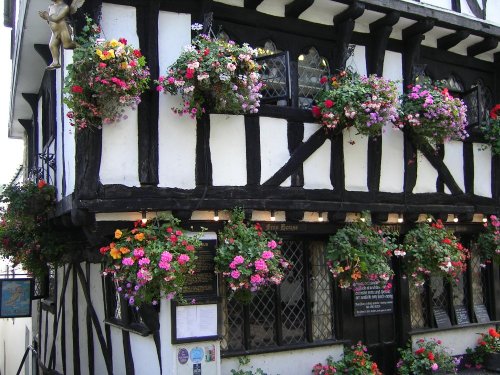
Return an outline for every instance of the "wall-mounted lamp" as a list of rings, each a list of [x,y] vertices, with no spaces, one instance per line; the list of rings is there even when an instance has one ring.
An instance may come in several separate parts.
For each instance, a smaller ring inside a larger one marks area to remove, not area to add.
[[[142,214],[141,220],[142,224],[146,224],[147,222],[147,215],[146,210],[144,210],[140,213]]]
[[[453,221],[454,223],[458,223],[459,219],[458,216],[453,214],[452,217],[453,215]]]
[[[489,222],[488,221],[488,219],[487,215],[485,215],[483,214],[482,222],[485,223]]]
[[[219,221],[219,217],[218,210],[214,210],[214,215],[213,220],[215,221]]]
[[[318,212],[318,222],[323,222],[324,220],[323,216],[323,212]]]
[[[426,222],[430,222],[429,223],[433,221],[431,220],[433,220],[431,216],[428,216],[426,220],[428,221]]]
[[[399,223],[403,223],[404,221],[403,214],[399,214],[398,217],[397,222]]]
[[[366,220],[366,218],[362,215],[364,214],[360,214],[360,220],[361,222],[365,222]]]
[[[275,211],[273,210],[271,210],[270,217],[270,221],[274,221],[276,220]]]

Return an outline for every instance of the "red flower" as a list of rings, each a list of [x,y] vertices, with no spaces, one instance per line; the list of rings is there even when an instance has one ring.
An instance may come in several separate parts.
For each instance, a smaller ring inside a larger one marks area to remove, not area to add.
[[[195,70],[191,68],[188,68],[186,71],[186,79],[191,79],[195,76],[194,75]]]
[[[210,53],[210,49],[209,48],[205,48],[204,53],[203,51],[204,56],[206,56]]]
[[[426,349],[422,347],[418,349],[415,351],[415,354],[418,355],[422,354],[425,350]]]
[[[136,49],[134,49],[133,53],[135,57],[139,58],[142,57],[142,54],[140,50]]]
[[[320,83],[321,84],[325,84],[328,80],[329,79],[325,76],[323,76],[322,78],[321,76]]]
[[[125,45],[127,44],[127,40],[125,38],[121,38],[120,37],[119,42]]]
[[[498,116],[500,113],[500,104],[496,104],[490,111],[490,118],[494,120],[496,120]]]
[[[324,104],[326,108],[330,108],[333,107],[334,103],[332,100],[328,99],[324,101]]]
[[[442,243],[450,245],[451,243],[452,245],[452,241],[448,238],[444,238],[442,241]]]
[[[83,92],[83,88],[81,86],[75,85],[73,87],[72,85],[71,91],[74,93],[81,93]]]
[[[316,106],[312,106],[312,115],[316,118],[322,117],[321,116],[321,111],[320,107]]]
[[[429,360],[433,361],[435,358],[434,354],[431,352],[429,352],[427,356]]]
[[[38,189],[42,189],[43,187],[47,185],[47,183],[42,179],[40,180],[39,181],[37,185]]]

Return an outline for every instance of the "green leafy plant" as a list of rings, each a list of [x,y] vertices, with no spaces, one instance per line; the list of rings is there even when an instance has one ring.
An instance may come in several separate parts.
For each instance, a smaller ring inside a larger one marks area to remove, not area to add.
[[[442,345],[442,341],[435,339],[428,340],[420,339],[416,341],[416,350],[410,341],[405,348],[399,348],[400,358],[396,366],[399,375],[428,374],[438,371],[448,374],[457,374],[457,367],[460,362],[461,358],[453,358]]]
[[[406,271],[413,279],[417,285],[424,285],[426,277],[431,275],[444,277],[451,281],[456,281],[458,276],[466,270],[466,261],[469,256],[468,250],[462,245],[451,231],[446,229],[440,219],[432,223],[421,223],[407,233],[404,239],[403,249],[406,253],[406,258],[405,267]]]
[[[466,115],[467,107],[461,99],[453,97],[444,86],[444,82],[432,82],[429,78],[417,80],[417,83],[408,87],[409,91],[401,97],[402,104],[401,108],[400,121],[397,127],[409,129],[417,135],[427,140],[430,144],[435,145],[451,140],[462,140],[469,136],[466,129],[468,124]]]
[[[49,218],[54,209],[55,203],[55,187],[41,180],[37,183],[29,181],[23,184],[10,185],[5,187],[1,195],[1,202],[7,206],[2,211],[2,216],[0,224],[0,255],[9,260],[15,265],[21,264],[28,273],[36,277],[44,277],[48,272],[47,263],[56,264],[61,262],[66,249],[64,245],[67,239],[67,234],[55,227]]]
[[[397,248],[395,241],[395,234],[391,233],[386,233],[371,226],[368,215],[364,214],[364,220],[359,220],[349,224],[337,231],[334,235],[330,237],[326,250],[327,263],[331,273],[338,281],[340,287],[345,288],[352,287],[356,282],[377,281],[384,285],[389,289],[393,286],[389,282],[394,274],[389,264],[391,255],[403,255]]]
[[[157,90],[167,92],[173,95],[181,95],[183,103],[181,107],[171,109],[179,115],[187,115],[193,118],[200,118],[204,112],[210,111],[233,114],[257,113],[260,105],[260,91],[263,86],[259,73],[261,66],[254,60],[258,52],[247,44],[239,45],[234,42],[211,37],[205,34],[201,34],[192,39],[191,44],[185,48],[173,65],[169,67],[167,75],[159,77]],[[193,30],[198,31],[202,29],[202,24],[192,24]]]
[[[107,246],[101,248],[99,252],[103,255],[106,265],[103,274],[112,276],[117,286],[117,290],[127,299],[130,305],[137,305],[148,304],[157,305],[162,297],[169,299],[175,299],[184,302],[182,291],[188,277],[195,272],[195,249],[201,245],[198,235],[185,234],[179,226],[179,221],[171,216],[166,217],[160,217],[155,220],[145,223],[140,220],[134,223],[134,229],[117,229],[114,234],[114,241]]]
[[[488,121],[481,124],[480,129],[485,138],[492,147],[492,153],[496,154],[500,154],[500,104],[496,104],[490,111]]]
[[[267,375],[261,368],[257,368],[254,373],[253,369],[245,370],[241,367],[248,366],[250,363],[250,359],[247,357],[239,357],[238,360],[238,368],[237,370],[233,369],[231,369],[231,375]]]
[[[500,221],[496,215],[491,215],[489,221],[484,224],[486,231],[479,234],[477,242],[481,256],[481,258],[487,261],[492,261],[498,264],[500,263]]]
[[[73,63],[68,66],[68,74],[65,80],[64,92],[66,95],[64,99],[70,110],[67,115],[73,125],[79,130],[94,127],[100,128],[104,124],[108,124],[127,117],[123,114],[125,108],[130,106],[134,108],[140,103],[140,96],[149,86],[149,71],[147,67],[145,58],[140,51],[128,44],[124,38],[108,40],[99,39],[100,27],[87,17],[87,23],[81,35],[76,39],[78,44],[73,53]]]
[[[398,95],[396,86],[394,82],[375,75],[366,77],[347,69],[330,78],[324,77],[319,81],[325,85],[325,89],[316,97],[317,104],[312,109],[313,114],[325,128],[330,130],[354,127],[359,134],[370,136],[380,136],[382,132],[382,127],[388,122],[396,123],[397,117]]]
[[[496,353],[500,353],[500,333],[496,330],[494,328],[490,328],[487,334],[483,333],[479,333],[480,337],[477,341],[476,347],[472,349],[467,347],[467,354],[469,354],[472,360],[477,367],[481,367],[485,361],[485,357],[489,354]]]
[[[281,240],[264,231],[259,223],[253,224],[247,224],[244,219],[244,210],[236,208],[232,211],[231,220],[225,224],[223,229],[218,235],[219,240],[215,259],[216,271],[221,273],[231,292],[231,296],[236,295],[242,302],[251,297],[251,293],[256,292],[263,287],[270,285],[278,285],[282,282],[286,270],[290,267],[290,263],[284,259],[281,253]]]
[[[376,362],[372,361],[371,357],[368,353],[367,347],[360,342],[349,347],[344,347],[344,355],[342,359],[335,362],[331,356],[327,358],[327,364],[323,366],[320,362],[314,366],[312,371],[314,375],[331,375],[339,373],[340,374],[365,375],[371,374],[376,375],[382,375]]]

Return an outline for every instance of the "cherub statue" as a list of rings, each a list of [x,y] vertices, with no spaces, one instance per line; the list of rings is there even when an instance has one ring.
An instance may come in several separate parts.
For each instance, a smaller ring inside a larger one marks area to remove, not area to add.
[[[52,32],[52,35],[49,44],[50,51],[52,56],[52,63],[45,69],[52,70],[60,68],[60,45],[62,44],[64,49],[74,49],[76,45],[72,38],[72,27],[67,23],[67,18],[72,15],[84,4],[85,0],[72,0],[70,7],[62,0],[51,0],[53,4],[48,7],[48,11],[39,11],[40,17],[47,21]]]

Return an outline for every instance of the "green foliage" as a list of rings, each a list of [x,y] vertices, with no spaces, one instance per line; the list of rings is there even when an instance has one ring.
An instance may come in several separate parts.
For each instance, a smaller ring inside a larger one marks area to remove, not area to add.
[[[237,370],[233,369],[231,369],[231,375],[267,375],[261,368],[257,368],[254,373],[253,369],[245,370],[241,368],[250,364],[250,359],[247,357],[239,357],[238,359],[239,365],[238,363],[238,368]]]
[[[410,341],[406,348],[399,348],[400,358],[397,364],[398,374],[403,375],[428,374],[438,371],[448,374],[457,374],[457,367],[460,362],[460,358],[454,359],[442,345],[440,340],[432,339],[428,340],[420,339],[416,343],[417,349],[413,350],[412,344]]]
[[[491,146],[493,154],[500,155],[500,116],[499,118],[500,110],[500,104],[496,104],[490,111],[490,115],[488,121],[481,124],[480,129],[484,136]]]
[[[497,264],[500,264],[500,221],[496,215],[490,215],[490,221],[484,224],[486,231],[479,234],[478,238],[477,243],[481,256],[482,260],[492,261]]]
[[[476,347],[472,349],[467,347],[467,354],[469,354],[474,364],[479,365],[483,364],[487,355],[493,353],[500,353],[500,333],[493,328],[490,328],[487,334],[480,333],[480,338],[478,339]]]
[[[396,238],[396,233],[386,233],[371,226],[367,215],[365,215],[365,221],[359,220],[349,224],[343,228],[338,230],[334,235],[330,237],[326,250],[326,255],[331,273],[339,282],[340,287],[346,288],[353,286],[354,282],[377,281],[391,288],[389,281],[394,274],[389,264],[393,252],[397,247],[395,242]]]

